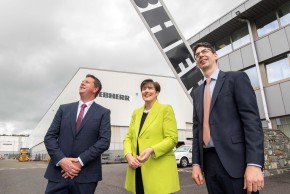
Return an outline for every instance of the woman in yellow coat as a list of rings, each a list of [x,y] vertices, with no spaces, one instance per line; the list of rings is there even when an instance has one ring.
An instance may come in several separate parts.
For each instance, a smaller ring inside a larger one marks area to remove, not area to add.
[[[142,82],[140,87],[145,105],[138,109],[134,110],[128,131],[124,140],[124,155],[129,165],[127,171],[125,185],[125,189],[132,193],[141,194],[168,194],[180,190],[178,173],[176,161],[173,149],[178,140],[178,134],[176,121],[172,106],[158,103],[157,97],[160,91],[160,85],[149,78]]]

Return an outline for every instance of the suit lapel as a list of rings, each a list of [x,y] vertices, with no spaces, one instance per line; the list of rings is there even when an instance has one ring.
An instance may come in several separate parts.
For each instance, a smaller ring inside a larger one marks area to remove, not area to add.
[[[135,131],[136,139],[138,139],[139,130],[142,116],[143,115],[144,107],[143,107],[141,108],[140,108],[136,114],[135,121],[135,128],[134,126]]]
[[[72,115],[70,115],[71,125],[73,127],[71,127],[73,135],[75,136],[76,134],[76,122],[78,107],[79,103],[77,102],[73,104],[72,105],[72,110],[70,114]]]
[[[218,76],[214,90],[212,96],[210,108],[210,112],[211,112],[214,105],[216,101],[218,95],[221,89],[225,79],[225,73],[226,72],[220,71]]]
[[[195,106],[197,106],[196,108],[198,116],[199,119],[200,117],[200,121],[202,124],[203,119],[203,115],[204,107],[203,102],[204,104],[204,95],[205,83],[203,83],[197,90],[197,99],[198,97],[197,103],[200,103]]]
[[[205,82],[203,84],[199,86],[196,90],[196,108],[195,106],[197,116],[199,120],[198,123],[200,124],[198,128],[199,134],[198,132],[199,136],[198,138],[199,140],[199,144],[200,148],[202,147],[203,139],[203,122],[204,104],[204,98]],[[202,162],[203,154],[203,149],[200,149],[200,156]],[[201,165],[203,164],[201,161]]]

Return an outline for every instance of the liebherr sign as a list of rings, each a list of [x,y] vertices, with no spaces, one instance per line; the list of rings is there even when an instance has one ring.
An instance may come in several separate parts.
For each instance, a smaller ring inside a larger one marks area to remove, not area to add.
[[[178,80],[182,86],[191,102],[191,98],[189,95],[189,90],[194,89],[199,85],[199,83],[203,78],[201,71],[197,68],[194,62],[192,51],[188,46],[187,42],[179,31],[174,21],[170,15],[162,0],[131,0],[131,2],[147,28],[149,32],[161,51],[171,69]]]

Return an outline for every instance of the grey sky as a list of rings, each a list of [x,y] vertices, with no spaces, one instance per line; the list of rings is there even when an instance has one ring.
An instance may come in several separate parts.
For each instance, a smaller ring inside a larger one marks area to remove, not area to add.
[[[39,121],[62,90],[80,67],[104,69],[111,69],[121,71],[166,75],[173,75],[166,62],[129,0],[56,0],[1,0],[0,5],[0,85],[1,92],[0,99],[0,134],[25,134],[34,129]],[[240,0],[231,1],[227,0],[163,0],[185,38],[189,38],[244,1]]]

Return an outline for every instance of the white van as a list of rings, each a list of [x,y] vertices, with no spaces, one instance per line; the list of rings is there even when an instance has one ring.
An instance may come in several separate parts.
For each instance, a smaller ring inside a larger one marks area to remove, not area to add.
[[[177,165],[181,167],[186,167],[190,164],[192,163],[192,145],[190,144],[186,144],[188,145],[183,145],[177,148],[176,149],[174,152],[175,154]]]

